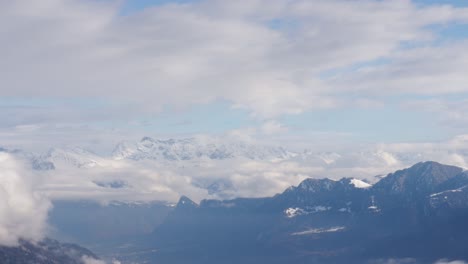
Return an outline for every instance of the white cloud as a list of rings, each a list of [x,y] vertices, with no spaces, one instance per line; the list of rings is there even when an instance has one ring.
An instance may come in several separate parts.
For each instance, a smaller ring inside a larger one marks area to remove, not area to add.
[[[106,262],[101,260],[96,259],[92,257],[87,256],[83,256],[82,258],[83,264],[106,264]]]
[[[266,135],[276,134],[280,133],[284,133],[288,131],[287,127],[286,127],[280,123],[274,120],[270,120],[262,124],[261,128],[261,132]]]
[[[468,100],[463,97],[465,96],[460,96],[460,98],[450,100],[450,99],[433,98],[424,100],[423,99],[404,102],[402,104],[402,108],[408,111],[415,111],[426,112],[433,116],[438,123],[443,127],[448,127],[454,129],[460,129],[464,132],[468,123],[468,118],[465,113],[468,111]]]
[[[1,27],[0,68],[1,92],[3,96],[80,97],[106,98],[112,101],[138,103],[141,107],[140,111],[159,111],[164,104],[179,107],[224,99],[239,107],[245,107],[260,117],[270,117],[286,113],[299,113],[311,109],[336,107],[339,100],[333,95],[337,86],[321,79],[322,72],[384,57],[394,58],[397,62],[390,70],[372,71],[372,78],[362,76],[345,90],[357,87],[379,87],[388,81],[386,72],[392,73],[392,81],[387,86],[398,84],[398,89],[404,89],[404,82],[417,85],[429,84],[440,87],[449,74],[454,84],[465,81],[461,71],[451,66],[464,61],[463,56],[450,60],[450,46],[446,51],[433,48],[398,51],[401,42],[426,41],[434,37],[428,26],[456,21],[467,21],[468,10],[446,6],[418,7],[409,1],[378,1],[364,0],[351,2],[338,0],[294,1],[285,0],[242,2],[235,3],[215,0],[198,1],[186,4],[162,5],[126,16],[119,15],[119,6],[111,1],[66,1],[48,0],[32,4],[28,1],[2,2],[0,7]],[[421,61],[425,70],[435,61],[451,67],[440,70],[425,82],[410,76],[419,76],[422,71],[414,72],[420,65],[411,61]],[[398,74],[401,64],[406,65],[404,73]],[[460,85],[455,85],[448,90],[459,91]],[[455,49],[462,49],[464,44],[457,44]],[[446,54],[439,58],[436,54]]]
[[[360,91],[361,94],[367,94],[379,97],[383,96],[403,94],[438,95],[449,94],[466,93],[468,89],[466,85],[468,78],[463,70],[468,64],[468,57],[465,51],[467,44],[467,40],[453,41],[432,46],[428,45],[404,49],[393,53],[388,57],[389,62],[382,65],[375,65],[361,68],[338,77],[334,80],[343,92],[347,90],[353,92]]]
[[[11,155],[4,153],[0,153],[0,245],[8,245],[6,246],[16,245],[19,239],[38,240],[42,238],[46,227],[47,213],[51,206],[50,202],[34,190],[33,186],[37,180],[31,175],[31,172],[24,168],[21,162],[14,159]]]
[[[153,114],[166,106],[174,109],[221,100],[227,101],[235,108],[248,109],[257,124],[245,129],[240,128],[229,132],[231,138],[249,141],[288,141],[301,148],[307,143],[317,153],[347,147],[337,158],[330,152],[314,159],[282,162],[240,160],[216,163],[205,161],[198,163],[181,163],[179,167],[147,162],[132,163],[103,160],[101,166],[84,171],[58,167],[56,174],[51,172],[40,174],[46,181],[40,186],[42,191],[54,198],[132,199],[176,199],[182,193],[198,199],[207,196],[206,192],[193,184],[218,179],[229,179],[238,189],[227,195],[258,196],[271,195],[306,177],[336,177],[347,176],[368,177],[389,172],[420,160],[431,159],[466,167],[465,143],[460,144],[460,138],[440,143],[403,143],[356,146],[349,135],[340,131],[316,133],[307,137],[283,136],[295,129],[280,123],[276,117],[285,114],[297,114],[309,110],[342,107],[385,108],[385,95],[462,93],[466,91],[468,61],[465,52],[466,41],[455,41],[433,45],[438,36],[429,28],[433,25],[445,25],[453,22],[468,23],[468,9],[434,5],[429,7],[417,6],[410,1],[278,0],[233,1],[205,0],[182,4],[160,5],[127,15],[120,15],[118,1],[47,0],[35,1],[0,1],[0,95],[5,96],[39,97],[36,101],[2,106],[0,138],[8,145],[17,146],[76,144],[93,147],[103,144],[111,145],[117,141],[143,134],[126,121]],[[447,118],[459,122],[464,119],[465,101],[456,104],[443,102],[429,107],[432,102],[423,102],[428,112],[450,113]],[[119,189],[108,189],[97,186],[93,181],[111,181],[115,179],[128,181],[130,187]],[[100,129],[92,126],[106,127],[115,120],[123,121],[117,130]],[[401,47],[402,43],[416,44],[414,48]],[[411,157],[400,157],[406,151]],[[385,64],[372,63],[383,59]]]
[[[203,157],[186,160],[167,160],[162,157],[156,159],[141,160],[115,159],[86,154],[75,163],[73,155],[64,154],[63,158],[54,158],[55,170],[38,173],[37,177],[43,178],[42,183],[37,186],[38,190],[52,199],[86,199],[97,200],[105,203],[113,200],[124,201],[141,201],[160,200],[177,201],[180,195],[186,195],[198,201],[207,198],[259,197],[270,196],[283,191],[289,186],[298,184],[307,177],[339,179],[343,177],[351,177],[376,181],[375,175],[385,175],[396,170],[411,166],[418,162],[432,160],[468,168],[468,159],[466,155],[468,147],[466,136],[461,135],[450,140],[437,143],[401,143],[370,145],[357,149],[344,149],[339,153],[332,152],[310,151],[290,153],[290,158],[284,160],[278,159],[253,160],[240,156],[220,160]],[[214,139],[208,137],[193,145],[202,144],[209,146],[213,144],[226,143],[220,138]],[[215,193],[209,193],[206,188],[213,184],[218,184],[220,189]],[[233,141],[234,146],[244,146],[245,143]],[[203,147],[191,149],[196,152],[203,151]],[[111,188],[112,183],[116,183],[117,188]]]
[[[380,259],[369,262],[372,264],[418,264],[418,262],[416,259],[410,258],[392,258],[388,259]]]
[[[456,260],[452,261],[446,260],[440,260],[434,263],[435,264],[465,264],[468,262],[461,260]]]

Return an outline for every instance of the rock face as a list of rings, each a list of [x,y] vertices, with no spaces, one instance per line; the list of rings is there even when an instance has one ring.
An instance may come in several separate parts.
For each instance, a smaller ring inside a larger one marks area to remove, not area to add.
[[[33,243],[25,241],[20,241],[19,245],[15,247],[10,247],[0,246],[0,263],[5,264],[76,264],[97,263],[99,262],[85,262],[88,261],[97,261],[98,258],[90,251],[86,249],[73,244],[62,244],[57,241],[49,239],[44,239],[46,240],[37,243]]]
[[[424,162],[388,175],[373,186],[347,178],[336,181],[325,179],[307,179],[296,187],[291,187],[282,193],[272,197],[256,199],[204,200],[198,206],[186,197],[182,197],[176,208],[150,238],[148,243],[157,249],[140,258],[159,263],[344,263],[385,263],[402,259],[411,263],[433,263],[440,259],[468,259],[468,178],[461,168],[444,165],[434,162]]]

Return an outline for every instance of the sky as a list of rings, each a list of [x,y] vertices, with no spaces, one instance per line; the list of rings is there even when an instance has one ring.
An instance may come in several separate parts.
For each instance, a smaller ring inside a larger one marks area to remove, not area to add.
[[[56,145],[90,145],[107,152],[115,143],[128,138],[136,139],[146,135],[164,138],[203,134],[221,135],[235,131],[249,131],[269,127],[274,130],[255,135],[263,140],[298,146],[312,141],[315,134],[328,134],[330,143],[345,135],[348,140],[362,144],[402,142],[441,142],[465,133],[468,121],[464,114],[468,91],[466,74],[468,33],[468,9],[466,1],[376,1],[372,0],[340,1],[259,0],[230,2],[213,0],[182,1],[156,0],[123,1],[103,0],[47,0],[32,4],[28,1],[1,1],[0,72],[1,109],[0,138],[3,146],[43,150]]]
[[[187,195],[197,201],[204,198],[248,197],[273,195],[308,177],[356,177],[369,179],[408,166],[411,162],[430,159],[467,168],[468,160],[468,38],[468,2],[459,0],[272,0],[227,1],[215,0],[68,0],[14,1],[0,0],[0,147],[11,152],[0,152],[0,200],[12,202],[0,205],[0,244],[12,245],[27,232],[33,240],[44,233],[47,214],[53,199],[91,199],[103,202],[114,200],[177,200],[180,195]],[[206,140],[247,142],[254,145],[282,146],[297,153],[307,149],[318,154],[310,160],[195,160],[173,163],[112,159],[111,152],[120,141],[136,142],[145,136],[164,139],[194,137]],[[25,158],[38,157],[45,153],[59,160],[54,171],[32,171]],[[204,186],[215,182],[234,187],[220,196],[209,196]],[[97,166],[91,168],[67,166],[77,156]],[[118,191],[104,187],[114,182],[124,183]],[[66,151],[78,146],[91,152],[70,152]]]

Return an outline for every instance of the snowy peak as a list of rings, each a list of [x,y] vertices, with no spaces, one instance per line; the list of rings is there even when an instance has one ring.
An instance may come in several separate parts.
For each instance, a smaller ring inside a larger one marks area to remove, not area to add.
[[[264,160],[287,159],[293,157],[295,154],[280,147],[275,147],[251,145],[244,142],[238,142],[230,140],[225,140],[214,138],[200,138],[168,139],[164,140],[145,137],[135,143],[127,142],[123,142],[117,145],[113,152],[113,159],[149,160],[170,161],[177,161],[201,159],[221,160],[235,158],[242,158],[256,160]]]
[[[98,166],[102,162],[103,158],[91,152],[81,148],[76,147],[72,148],[54,148],[50,149],[47,153],[39,158],[38,162],[44,164],[48,162],[55,167],[56,166],[72,166],[80,168],[92,168]]]

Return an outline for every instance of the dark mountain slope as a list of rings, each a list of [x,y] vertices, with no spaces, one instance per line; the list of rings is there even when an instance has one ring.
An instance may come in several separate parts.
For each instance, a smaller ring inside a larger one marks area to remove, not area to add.
[[[98,259],[91,251],[73,244],[63,244],[51,239],[46,239],[37,243],[33,243],[21,240],[18,246],[12,247],[0,246],[0,263],[5,264],[84,264],[85,259]]]
[[[309,179],[273,197],[250,199],[246,198],[222,201],[216,200],[205,200],[197,204],[183,196],[177,206],[160,226],[141,244],[149,249],[138,256],[138,260],[164,264],[185,263],[266,263],[271,264],[278,263],[382,263],[386,259],[410,259],[415,263],[433,263],[439,259],[468,259],[468,181],[463,169],[434,162],[424,162],[388,175],[375,185],[370,186],[345,178],[338,181],[327,179]]]

